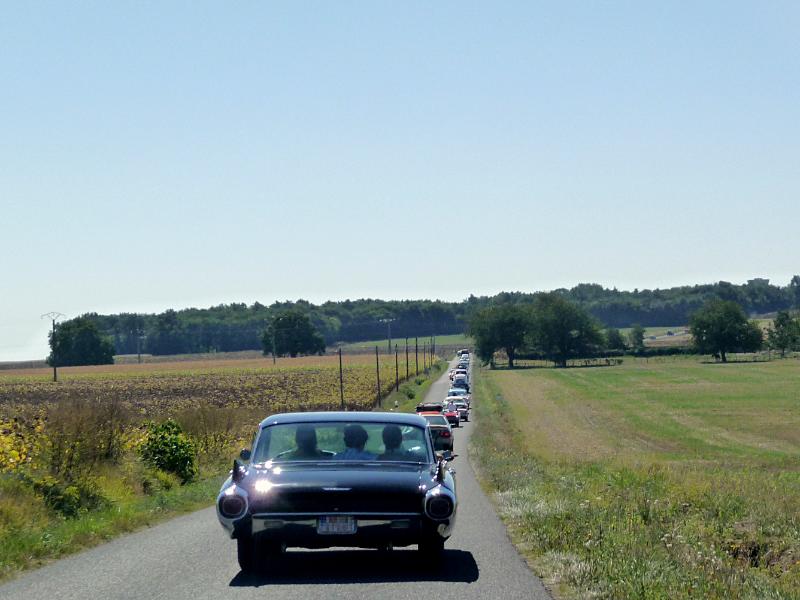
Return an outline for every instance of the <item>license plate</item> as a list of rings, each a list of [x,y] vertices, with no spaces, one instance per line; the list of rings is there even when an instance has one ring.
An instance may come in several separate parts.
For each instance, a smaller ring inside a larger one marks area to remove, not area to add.
[[[321,535],[337,535],[354,534],[356,531],[356,520],[351,516],[323,516],[318,519],[317,533]]]

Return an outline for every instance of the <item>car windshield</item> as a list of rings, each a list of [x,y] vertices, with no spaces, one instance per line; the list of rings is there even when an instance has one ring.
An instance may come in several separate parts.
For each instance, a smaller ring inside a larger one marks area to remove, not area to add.
[[[424,418],[432,425],[448,425],[448,421],[444,416],[440,415],[425,415]]]
[[[317,461],[321,460],[344,461],[395,461],[430,462],[431,456],[424,429],[419,426],[386,422],[310,422],[304,423],[279,424],[265,427],[259,437],[251,459],[254,463],[290,461]]]

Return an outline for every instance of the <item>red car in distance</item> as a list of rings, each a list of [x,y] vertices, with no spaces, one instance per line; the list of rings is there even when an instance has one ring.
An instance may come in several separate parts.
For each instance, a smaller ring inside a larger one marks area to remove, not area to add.
[[[452,403],[448,402],[444,406],[441,414],[445,417],[450,425],[454,427],[460,427],[461,416],[457,407]]]
[[[441,412],[421,412],[417,413],[428,421],[432,436],[435,451],[453,451],[453,437],[452,430],[448,421]]]

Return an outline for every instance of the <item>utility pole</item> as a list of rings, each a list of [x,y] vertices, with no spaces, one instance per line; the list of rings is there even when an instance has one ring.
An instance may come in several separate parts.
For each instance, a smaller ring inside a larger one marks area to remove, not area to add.
[[[146,337],[143,329],[137,330],[137,359],[139,364],[143,363],[141,355],[142,345]]]
[[[398,348],[396,344],[395,347],[395,355],[396,377],[396,383],[395,387],[396,391],[399,391],[399,371],[398,352]]]
[[[272,337],[271,335],[272,343],[272,351],[273,363],[275,366],[276,362],[276,338],[275,333],[274,326],[273,324]]]
[[[341,346],[338,350],[339,366],[339,376],[340,390],[341,410],[344,411],[345,409],[343,389],[343,378],[342,355]]]
[[[379,355],[378,351],[378,347],[376,344],[375,348],[376,366],[377,388],[377,405],[380,409],[381,405],[381,393],[380,374]]]
[[[392,348],[391,324],[395,320],[396,319],[385,318],[380,320],[381,323],[387,323],[387,354],[391,354]]]
[[[51,312],[41,315],[41,318],[46,318],[52,320],[52,335],[51,342],[53,374],[53,381],[57,383],[57,370],[58,358],[56,350],[57,345],[55,336],[56,334],[56,322],[59,318],[63,318],[65,315],[59,312],[51,311]]]

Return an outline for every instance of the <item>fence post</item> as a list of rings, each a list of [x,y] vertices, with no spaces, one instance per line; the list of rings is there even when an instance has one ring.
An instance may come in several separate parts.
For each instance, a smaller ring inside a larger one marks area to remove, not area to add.
[[[415,337],[415,366],[416,376],[419,376],[418,353],[419,348],[418,343],[418,339],[419,338]]]
[[[380,377],[379,354],[378,347],[376,344],[375,348],[376,366],[377,390],[377,405],[379,409],[381,406],[381,390]]]
[[[406,373],[406,380],[410,379],[409,378],[409,356],[408,339],[406,336],[405,343],[405,351]]]
[[[396,379],[396,386],[395,384],[396,391],[399,391],[399,369],[398,348],[396,344],[395,343],[395,347]]]
[[[341,346],[338,350],[339,366],[339,377],[341,406],[341,410],[344,411],[345,407],[343,389],[343,378],[342,355]]]

